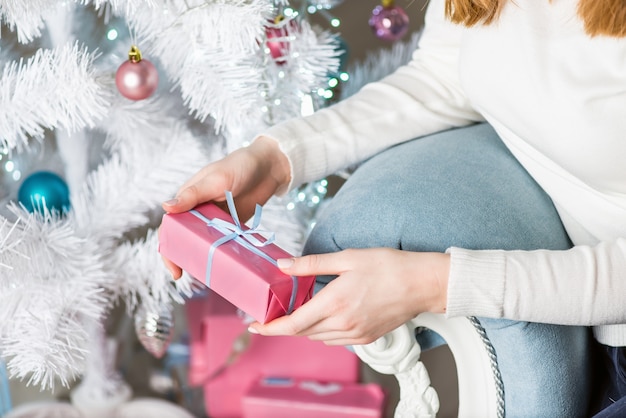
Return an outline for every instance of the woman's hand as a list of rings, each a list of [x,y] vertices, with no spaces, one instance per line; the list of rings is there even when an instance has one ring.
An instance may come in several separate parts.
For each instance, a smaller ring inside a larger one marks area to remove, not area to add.
[[[231,191],[235,200],[238,214],[243,223],[253,215],[256,204],[264,204],[273,194],[281,192],[288,186],[290,179],[290,167],[287,158],[280,150],[277,143],[270,138],[260,137],[249,146],[236,150],[222,159],[207,165],[188,180],[178,191],[175,198],[163,203],[163,209],[169,213],[178,213],[187,211],[202,203],[213,201],[220,205],[225,202],[225,190]],[[165,265],[175,279],[182,275],[182,270],[168,259],[163,258]]]
[[[290,335],[307,336],[313,340],[321,340],[330,345],[350,345],[370,343],[424,311],[443,313],[446,307],[449,266],[449,255],[440,253],[422,253],[380,248],[370,249],[352,249],[330,254],[312,255],[291,259],[280,259],[279,266],[284,273],[297,276],[312,275],[339,275],[309,301],[292,313],[263,325],[256,323],[251,324],[250,330],[264,335]]]

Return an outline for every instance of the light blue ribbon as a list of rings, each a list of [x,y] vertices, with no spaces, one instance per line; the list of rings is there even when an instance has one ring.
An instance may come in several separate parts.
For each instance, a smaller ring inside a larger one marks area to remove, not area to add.
[[[12,407],[9,386],[8,373],[7,375],[6,367],[4,362],[0,357],[0,417],[3,416],[10,411]]]
[[[275,237],[273,233],[264,241],[260,240],[253,235],[264,232],[259,229],[262,213],[262,206],[256,205],[251,227],[246,230],[243,229],[236,210],[233,197],[231,191],[226,191],[226,201],[234,224],[219,218],[209,219],[195,209],[189,212],[207,224],[207,226],[215,229],[225,235],[214,242],[209,249],[205,278],[206,285],[210,288],[212,266],[216,250],[219,246],[230,241],[234,241],[276,266],[278,262],[259,249],[274,242]],[[295,276],[291,276],[292,280],[292,291],[287,312],[289,315],[293,310],[298,288],[298,281]]]

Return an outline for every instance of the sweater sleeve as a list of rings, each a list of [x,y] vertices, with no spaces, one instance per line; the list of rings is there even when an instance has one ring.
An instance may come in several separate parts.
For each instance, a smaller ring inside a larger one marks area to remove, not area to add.
[[[466,250],[453,247],[447,251],[451,254],[451,267],[449,279],[447,316],[477,316],[569,325],[602,325],[626,323],[626,238],[619,238],[614,241],[600,243],[594,246],[579,245],[564,251],[538,250],[534,251]]]
[[[470,105],[460,86],[458,70],[459,46],[463,29],[445,20],[443,0],[432,0],[426,14],[425,24],[418,48],[413,54],[411,62],[379,81],[368,84],[355,94],[329,107],[322,109],[307,117],[294,118],[276,125],[259,135],[275,139],[290,161],[292,175],[289,188],[329,175],[366,159],[386,148],[401,142],[446,129],[470,124],[483,119]]]

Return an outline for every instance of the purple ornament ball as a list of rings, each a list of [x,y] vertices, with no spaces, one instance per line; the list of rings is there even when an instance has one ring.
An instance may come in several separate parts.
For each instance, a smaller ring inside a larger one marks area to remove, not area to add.
[[[142,100],[151,96],[157,88],[158,84],[158,72],[155,66],[148,60],[142,59],[136,63],[130,60],[124,62],[118,69],[116,73],[116,85],[120,93],[125,97],[132,100]]]
[[[386,7],[382,5],[378,5],[373,10],[369,20],[369,24],[376,36],[380,39],[387,41],[394,41],[403,37],[406,33],[409,27],[409,18],[404,9],[398,6],[394,6]]]

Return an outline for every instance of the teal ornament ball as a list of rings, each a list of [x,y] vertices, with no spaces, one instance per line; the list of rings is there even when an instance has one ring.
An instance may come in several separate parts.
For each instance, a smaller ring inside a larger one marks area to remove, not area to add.
[[[58,212],[62,214],[70,210],[69,189],[65,181],[60,177],[54,173],[45,171],[40,171],[32,174],[25,179],[18,190],[18,200],[28,211],[32,212],[36,211],[43,213],[45,208],[51,212]]]

